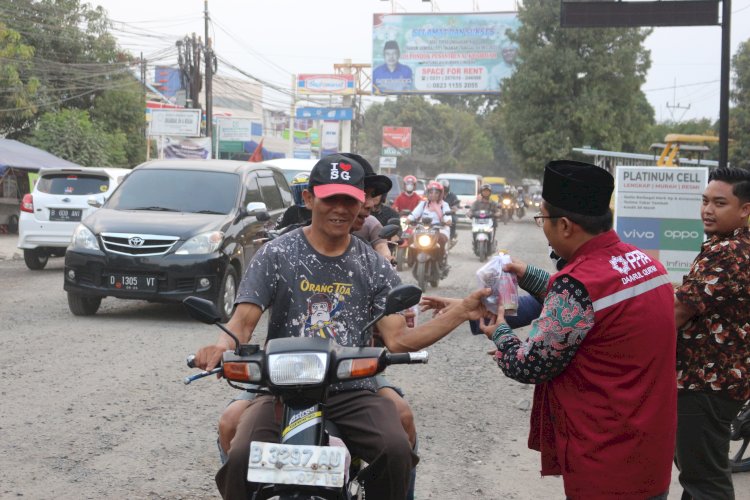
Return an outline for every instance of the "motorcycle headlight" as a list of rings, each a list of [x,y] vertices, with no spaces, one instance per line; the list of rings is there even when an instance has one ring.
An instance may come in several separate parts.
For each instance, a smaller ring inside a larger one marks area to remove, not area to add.
[[[430,235],[426,234],[422,234],[418,236],[417,240],[417,244],[421,247],[428,247],[431,245],[431,241],[432,239]]]
[[[292,353],[274,354],[268,356],[268,364],[270,381],[276,385],[286,385],[317,384],[321,383],[324,379],[328,366],[328,355],[325,353],[298,353]]]
[[[224,234],[219,231],[212,231],[210,232],[202,233],[191,238],[184,243],[175,253],[178,255],[191,255],[210,254],[216,251],[222,243]]]
[[[502,204],[504,205],[508,205],[508,207],[511,203],[511,200],[506,198],[502,200]]]
[[[74,231],[71,242],[71,249],[101,250],[96,237],[87,227],[82,224],[79,224]]]

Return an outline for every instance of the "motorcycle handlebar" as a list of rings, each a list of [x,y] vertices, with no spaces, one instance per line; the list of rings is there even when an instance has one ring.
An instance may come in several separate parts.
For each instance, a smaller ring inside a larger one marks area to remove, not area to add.
[[[186,363],[189,368],[195,368],[195,364],[194,363],[195,359],[195,355],[193,354],[189,354],[186,359]]]
[[[387,363],[388,365],[399,364],[414,364],[419,363],[426,364],[429,359],[428,351],[418,351],[420,352],[400,353],[388,353],[386,357]]]

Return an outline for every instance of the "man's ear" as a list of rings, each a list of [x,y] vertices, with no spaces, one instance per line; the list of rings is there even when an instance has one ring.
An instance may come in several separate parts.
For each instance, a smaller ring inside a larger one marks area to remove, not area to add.
[[[561,217],[558,219],[558,223],[562,225],[562,227],[563,231],[566,236],[570,236],[572,234],[573,230],[573,223],[569,218],[565,217]]]
[[[312,210],[314,196],[313,195],[310,191],[309,189],[306,189],[302,191],[302,195],[304,203],[306,208]]]
[[[747,203],[743,203],[740,207],[740,211],[742,218],[746,218],[750,217],[750,202],[745,202]]]

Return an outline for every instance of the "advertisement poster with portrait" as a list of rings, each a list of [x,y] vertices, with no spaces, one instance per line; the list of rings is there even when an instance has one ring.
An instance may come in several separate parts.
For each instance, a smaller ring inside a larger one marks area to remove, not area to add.
[[[423,14],[375,14],[373,25],[372,93],[376,95],[401,94],[436,94],[499,93],[501,81],[512,74],[518,50],[517,45],[508,39],[508,32],[516,30],[520,24],[516,11],[493,13]]]
[[[706,167],[648,167],[618,166],[616,172],[615,195],[615,229],[622,240],[636,246],[652,259],[657,259],[665,266],[673,283],[682,283],[682,278],[688,271],[704,240],[703,226],[700,213],[703,193],[708,183],[708,171]]]

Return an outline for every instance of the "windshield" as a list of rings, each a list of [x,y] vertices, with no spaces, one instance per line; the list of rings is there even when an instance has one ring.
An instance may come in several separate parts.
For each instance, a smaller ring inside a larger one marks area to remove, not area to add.
[[[449,179],[450,183],[450,191],[458,196],[477,196],[477,190],[476,181],[472,180],[464,179]]]
[[[494,194],[500,194],[504,192],[505,190],[505,184],[497,183],[490,183],[491,191]]]
[[[201,213],[215,213],[228,214],[235,208],[241,178],[236,174],[211,171],[178,170],[168,169],[146,169],[134,171],[115,192],[107,204],[107,208],[119,210],[150,210]]]
[[[107,192],[109,188],[109,178],[106,176],[83,174],[55,174],[45,175],[40,178],[37,184],[37,192],[61,195],[89,195]]]

